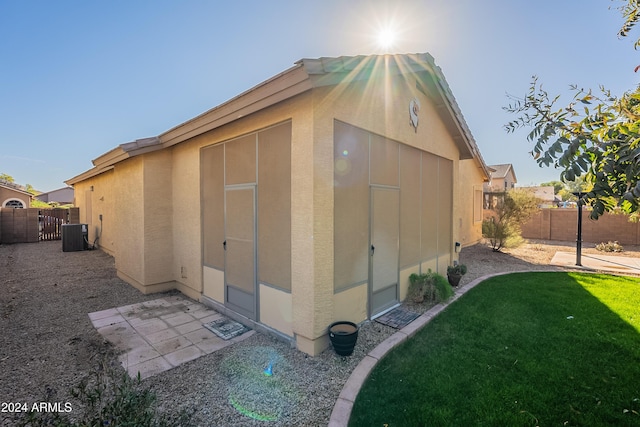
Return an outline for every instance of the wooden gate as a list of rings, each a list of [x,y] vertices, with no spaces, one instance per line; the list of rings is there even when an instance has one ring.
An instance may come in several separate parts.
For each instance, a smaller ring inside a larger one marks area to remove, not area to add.
[[[67,223],[74,224],[79,224],[79,208],[75,208],[67,209],[48,209],[28,208],[24,209],[6,208],[0,208],[0,243],[4,244],[17,243],[28,243],[51,240],[61,240],[62,225]]]
[[[39,240],[44,241],[57,240],[61,240],[62,225],[68,223],[69,223],[69,209],[41,209],[39,212]]]

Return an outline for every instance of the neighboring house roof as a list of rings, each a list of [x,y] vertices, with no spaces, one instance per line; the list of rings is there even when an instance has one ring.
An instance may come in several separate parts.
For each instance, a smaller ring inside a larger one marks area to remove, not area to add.
[[[418,88],[428,94],[459,150],[461,159],[475,159],[487,180],[490,175],[482,156],[440,68],[436,66],[433,57],[427,53],[419,54],[357,56],[349,57],[302,59],[296,62],[294,66],[220,105],[157,136],[122,144],[92,161],[94,168],[66,181],[69,186],[112,169],[116,163],[135,156],[169,147],[226,124],[317,87],[336,85],[345,82],[365,81],[380,73],[401,74],[416,73],[421,75],[426,86]]]
[[[521,189],[532,192],[536,197],[540,199],[544,202],[553,202],[557,200],[554,193],[554,187],[550,186],[532,186],[530,187],[520,187]]]
[[[25,188],[17,184],[11,183],[7,181],[1,180],[0,181],[0,187],[1,187],[14,191],[18,192],[24,195],[30,196],[31,198],[32,194],[28,192]]]
[[[517,182],[517,180],[514,169],[512,164],[499,164],[497,165],[489,165],[488,167],[491,171],[491,178],[501,178],[503,179],[507,177],[510,170],[513,175],[514,182]]]
[[[74,194],[74,189],[71,187],[64,187],[62,188],[43,193],[37,195],[35,198],[41,201],[49,203],[49,202],[68,203],[73,202]]]

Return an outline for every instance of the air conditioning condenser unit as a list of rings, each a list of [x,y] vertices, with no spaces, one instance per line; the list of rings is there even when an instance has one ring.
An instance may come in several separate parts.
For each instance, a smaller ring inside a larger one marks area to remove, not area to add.
[[[88,224],[62,224],[62,246],[63,252],[78,251],[88,250]]]

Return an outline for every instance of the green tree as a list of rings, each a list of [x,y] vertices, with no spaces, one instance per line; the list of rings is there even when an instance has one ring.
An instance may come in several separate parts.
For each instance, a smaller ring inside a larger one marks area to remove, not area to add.
[[[541,183],[540,186],[550,186],[554,187],[554,194],[559,194],[560,190],[564,189],[565,185],[563,182],[559,181],[551,181],[549,182]]]
[[[528,93],[522,98],[510,96],[511,102],[505,110],[518,116],[504,127],[508,132],[527,127],[533,128],[526,138],[535,144],[531,153],[540,166],[553,166],[561,169],[561,180],[566,183],[575,181],[580,176],[590,188],[581,203],[592,205],[591,218],[596,219],[606,211],[619,207],[628,214],[640,210],[640,88],[636,88],[617,97],[601,86],[598,96],[591,91],[572,86],[573,100],[565,107],[556,107],[560,96],[549,96],[534,75]],[[619,37],[626,37],[640,17],[640,0],[626,0],[618,7],[625,21],[619,33]],[[640,45],[640,38],[634,45]]]
[[[637,24],[640,19],[640,1],[636,0],[618,0],[617,3],[623,3],[616,7],[621,13],[625,21],[618,33],[618,36],[621,38],[627,37],[632,28]],[[635,43],[633,47],[637,49],[640,45],[640,37]]]
[[[540,201],[532,192],[522,189],[516,189],[503,193],[497,206],[494,208],[492,217],[483,221],[482,226],[482,232],[484,237],[488,239],[493,251],[499,252],[503,248],[514,247],[519,245],[522,241],[521,232],[521,224],[529,220],[534,213],[538,211],[538,206]]]
[[[14,182],[14,178],[13,177],[9,175],[4,173],[0,173],[0,180],[4,180],[4,181],[12,183]]]

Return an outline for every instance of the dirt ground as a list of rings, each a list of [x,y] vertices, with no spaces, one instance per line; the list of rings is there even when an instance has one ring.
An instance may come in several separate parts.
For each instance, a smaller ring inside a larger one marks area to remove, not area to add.
[[[52,402],[69,400],[69,390],[104,360],[119,366],[112,348],[94,329],[88,317],[88,313],[158,298],[158,294],[144,295],[115,276],[114,259],[101,251],[61,252],[61,241],[26,244],[0,245],[0,390],[0,402]],[[342,385],[357,362],[384,337],[385,331],[378,326],[370,328],[373,338],[365,346],[366,333],[363,334],[360,352],[348,361],[348,366],[330,353],[310,359],[284,344],[275,344],[259,334],[245,345],[275,348],[293,365],[301,364],[300,372],[291,368],[298,378],[309,378],[309,389],[305,392],[315,396],[306,413],[300,407],[279,425],[306,420],[311,425],[325,425]],[[158,391],[159,403],[174,410],[180,404],[204,406],[205,415],[197,415],[210,422],[215,417],[226,425],[253,425],[224,403],[212,405],[217,392],[214,386],[215,366],[223,356],[211,355],[208,360],[190,362],[183,367],[175,368],[147,382]],[[556,251],[575,251],[575,243],[541,242],[537,241],[498,254],[485,245],[480,244],[461,250],[460,260],[468,266],[469,273],[463,277],[462,285],[490,273],[511,271],[559,269],[547,265]],[[0,413],[0,426],[15,426],[17,414]],[[631,247],[614,255],[640,257],[640,247]],[[316,371],[332,372],[333,365],[341,363],[343,373],[324,377]],[[583,253],[601,253],[588,244],[584,244]]]
[[[112,349],[94,329],[88,317],[88,313],[106,309],[133,302],[141,302],[158,296],[146,296],[116,277],[112,257],[100,251],[62,252],[60,241],[23,244],[0,245],[0,380],[0,402],[24,402],[55,401],[59,398],[66,398],[68,391],[88,372],[96,367],[98,355],[108,355]],[[0,412],[0,421],[9,414]],[[2,425],[12,425],[11,420]]]
[[[475,279],[492,273],[525,270],[563,270],[562,268],[548,265],[556,252],[567,252],[576,254],[576,242],[567,242],[531,240],[516,248],[510,249],[504,249],[500,252],[493,252],[487,245],[479,244],[462,249],[459,258],[468,268],[468,273],[463,277],[462,284],[468,283]],[[636,258],[640,258],[640,246],[624,246],[624,252],[608,253],[596,250],[595,244],[583,242],[582,247],[582,254],[605,255],[611,255]]]

